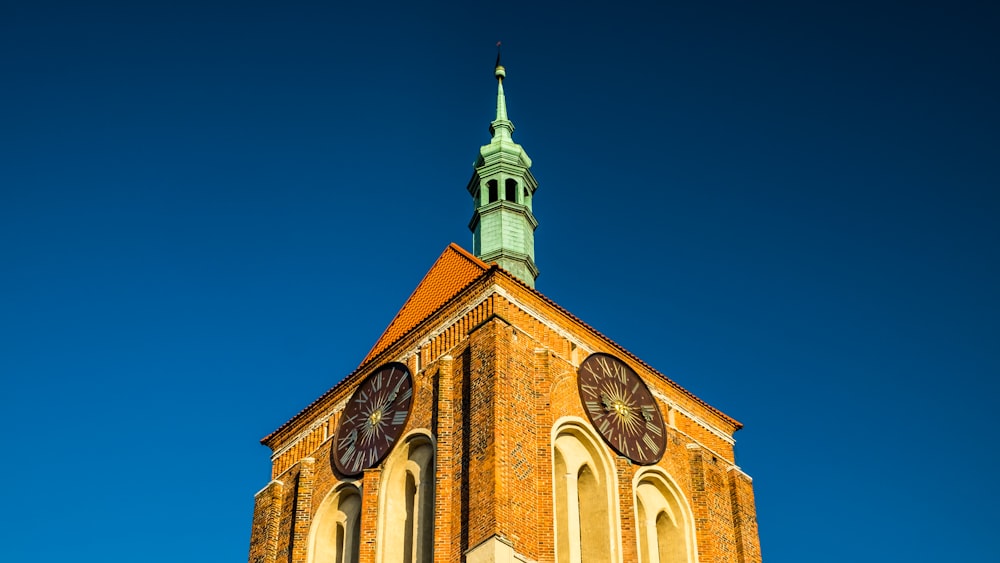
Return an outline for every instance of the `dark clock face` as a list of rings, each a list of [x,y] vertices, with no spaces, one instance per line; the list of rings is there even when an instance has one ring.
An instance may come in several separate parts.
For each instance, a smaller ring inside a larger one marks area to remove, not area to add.
[[[380,462],[391,449],[400,436],[409,416],[413,392],[412,379],[407,367],[400,363],[389,363],[377,369],[360,384],[346,406],[337,430],[331,456],[338,470],[347,475],[356,475]]]
[[[646,465],[655,463],[660,460],[666,448],[665,426],[660,412],[654,399],[646,386],[633,369],[621,360],[609,354],[596,353],[589,356],[581,365],[578,371],[578,387],[582,403],[590,421],[609,445],[617,452],[627,457],[636,463]]]

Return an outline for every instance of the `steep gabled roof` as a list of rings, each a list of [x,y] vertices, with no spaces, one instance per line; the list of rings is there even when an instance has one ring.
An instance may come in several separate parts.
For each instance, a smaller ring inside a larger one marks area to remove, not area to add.
[[[452,242],[434,263],[356,370],[347,376],[271,433],[261,439],[261,444],[267,444],[271,439],[290,426],[303,415],[327,398],[343,385],[374,357],[383,351],[417,325],[447,303],[465,288],[490,270],[490,266],[456,244]]]
[[[361,363],[363,364],[378,354],[448,301],[489,269],[487,264],[452,242],[432,266]]]
[[[452,242],[434,263],[355,371],[351,373],[273,432],[260,440],[265,444],[327,398],[354,376],[374,358],[391,346],[424,321],[443,308],[473,283],[490,273],[535,295],[548,305],[628,357],[671,384],[680,392],[730,423],[738,430],[742,424],[704,401],[565,309],[543,294],[494,263],[489,265]]]

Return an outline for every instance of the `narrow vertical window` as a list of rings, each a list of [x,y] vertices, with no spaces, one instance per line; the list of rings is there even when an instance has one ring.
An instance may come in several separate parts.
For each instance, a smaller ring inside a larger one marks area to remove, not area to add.
[[[636,496],[637,526],[637,536],[639,544],[639,553],[640,561],[644,563],[652,563],[652,558],[650,554],[649,536],[648,531],[647,513],[640,497]]]
[[[607,494],[593,469],[588,465],[584,465],[579,472],[577,483],[580,523],[581,556],[584,561],[597,560],[589,558],[606,552],[610,542],[608,519],[608,511]]]
[[[492,203],[498,200],[498,186],[496,180],[491,180],[487,182],[488,198],[488,203]]]
[[[345,535],[343,551],[343,563],[358,563],[359,558],[360,538],[361,516],[361,495],[355,494],[344,499],[342,503],[342,509],[345,515]]]
[[[413,550],[415,526],[415,515],[416,487],[413,475],[407,471],[405,479],[405,487],[404,491],[405,505],[405,519],[403,529],[403,562],[413,562]]]
[[[335,556],[336,563],[344,563],[344,559],[345,531],[344,526],[340,523],[338,523],[336,529],[336,543],[337,552]]]

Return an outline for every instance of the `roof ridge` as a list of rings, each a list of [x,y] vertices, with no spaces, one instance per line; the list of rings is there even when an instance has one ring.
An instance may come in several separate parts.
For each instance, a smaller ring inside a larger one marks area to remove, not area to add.
[[[490,266],[452,241],[444,250],[430,267],[400,307],[357,367],[316,399],[302,409],[275,430],[263,438],[260,442],[265,443],[292,424],[300,416],[322,402],[342,384],[354,376],[381,352],[390,347],[397,341],[398,337],[389,338],[394,331],[399,330],[400,318],[406,318],[408,326],[404,326],[402,331],[407,332],[418,325],[474,282],[491,270]],[[453,267],[463,263],[465,266],[457,268],[458,272],[442,277],[435,271],[448,259],[462,261],[452,263]],[[414,300],[419,296],[428,296],[433,303],[434,308],[421,314],[419,306]],[[446,282],[443,287],[433,287],[430,281],[433,276]],[[407,318],[406,313],[417,310],[417,318]],[[464,278],[465,282],[455,287],[454,282],[461,282]],[[411,305],[418,308],[412,310]]]
[[[451,242],[446,249],[454,250],[474,264],[484,269],[488,269],[490,265],[463,248],[456,243]]]
[[[413,301],[415,296],[424,288],[425,284],[435,271],[439,265],[450,255],[450,251],[456,255],[462,257],[472,265],[484,271],[488,270],[489,266],[484,262],[460,247],[457,243],[452,242],[445,249],[424,275],[390,321],[384,330],[376,340],[371,349],[365,354],[363,363],[370,359],[376,352],[379,347],[384,344],[382,341],[393,328],[403,313]]]
[[[506,278],[515,282],[558,310],[622,351],[635,361],[673,385],[687,396],[734,425],[736,430],[742,429],[743,424],[705,401],[631,352],[611,338],[604,334],[581,319],[538,290],[530,286],[512,273],[503,268],[497,263],[490,265],[503,274]]]

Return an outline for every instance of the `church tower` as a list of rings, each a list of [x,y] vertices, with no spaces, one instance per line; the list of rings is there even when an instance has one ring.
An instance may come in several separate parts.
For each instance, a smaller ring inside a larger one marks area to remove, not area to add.
[[[495,262],[533,288],[539,273],[534,261],[534,231],[538,224],[532,212],[532,199],[538,184],[530,171],[531,160],[521,146],[511,140],[515,125],[508,119],[503,84],[506,73],[498,55],[495,70],[498,86],[495,120],[490,123],[491,142],[481,148],[467,189],[473,197],[475,209],[469,226],[473,234],[473,253],[485,262]]]
[[[473,253],[452,243],[444,250],[356,369],[261,441],[271,449],[272,479],[255,496],[249,563],[759,563],[761,559],[751,479],[735,462],[733,435],[742,425],[702,400],[534,289],[533,229],[537,226],[530,206],[536,185],[526,153],[512,141],[503,92],[504,70],[498,59],[495,74],[498,80],[497,116],[491,125],[492,141],[481,149],[469,187],[475,203]]]

